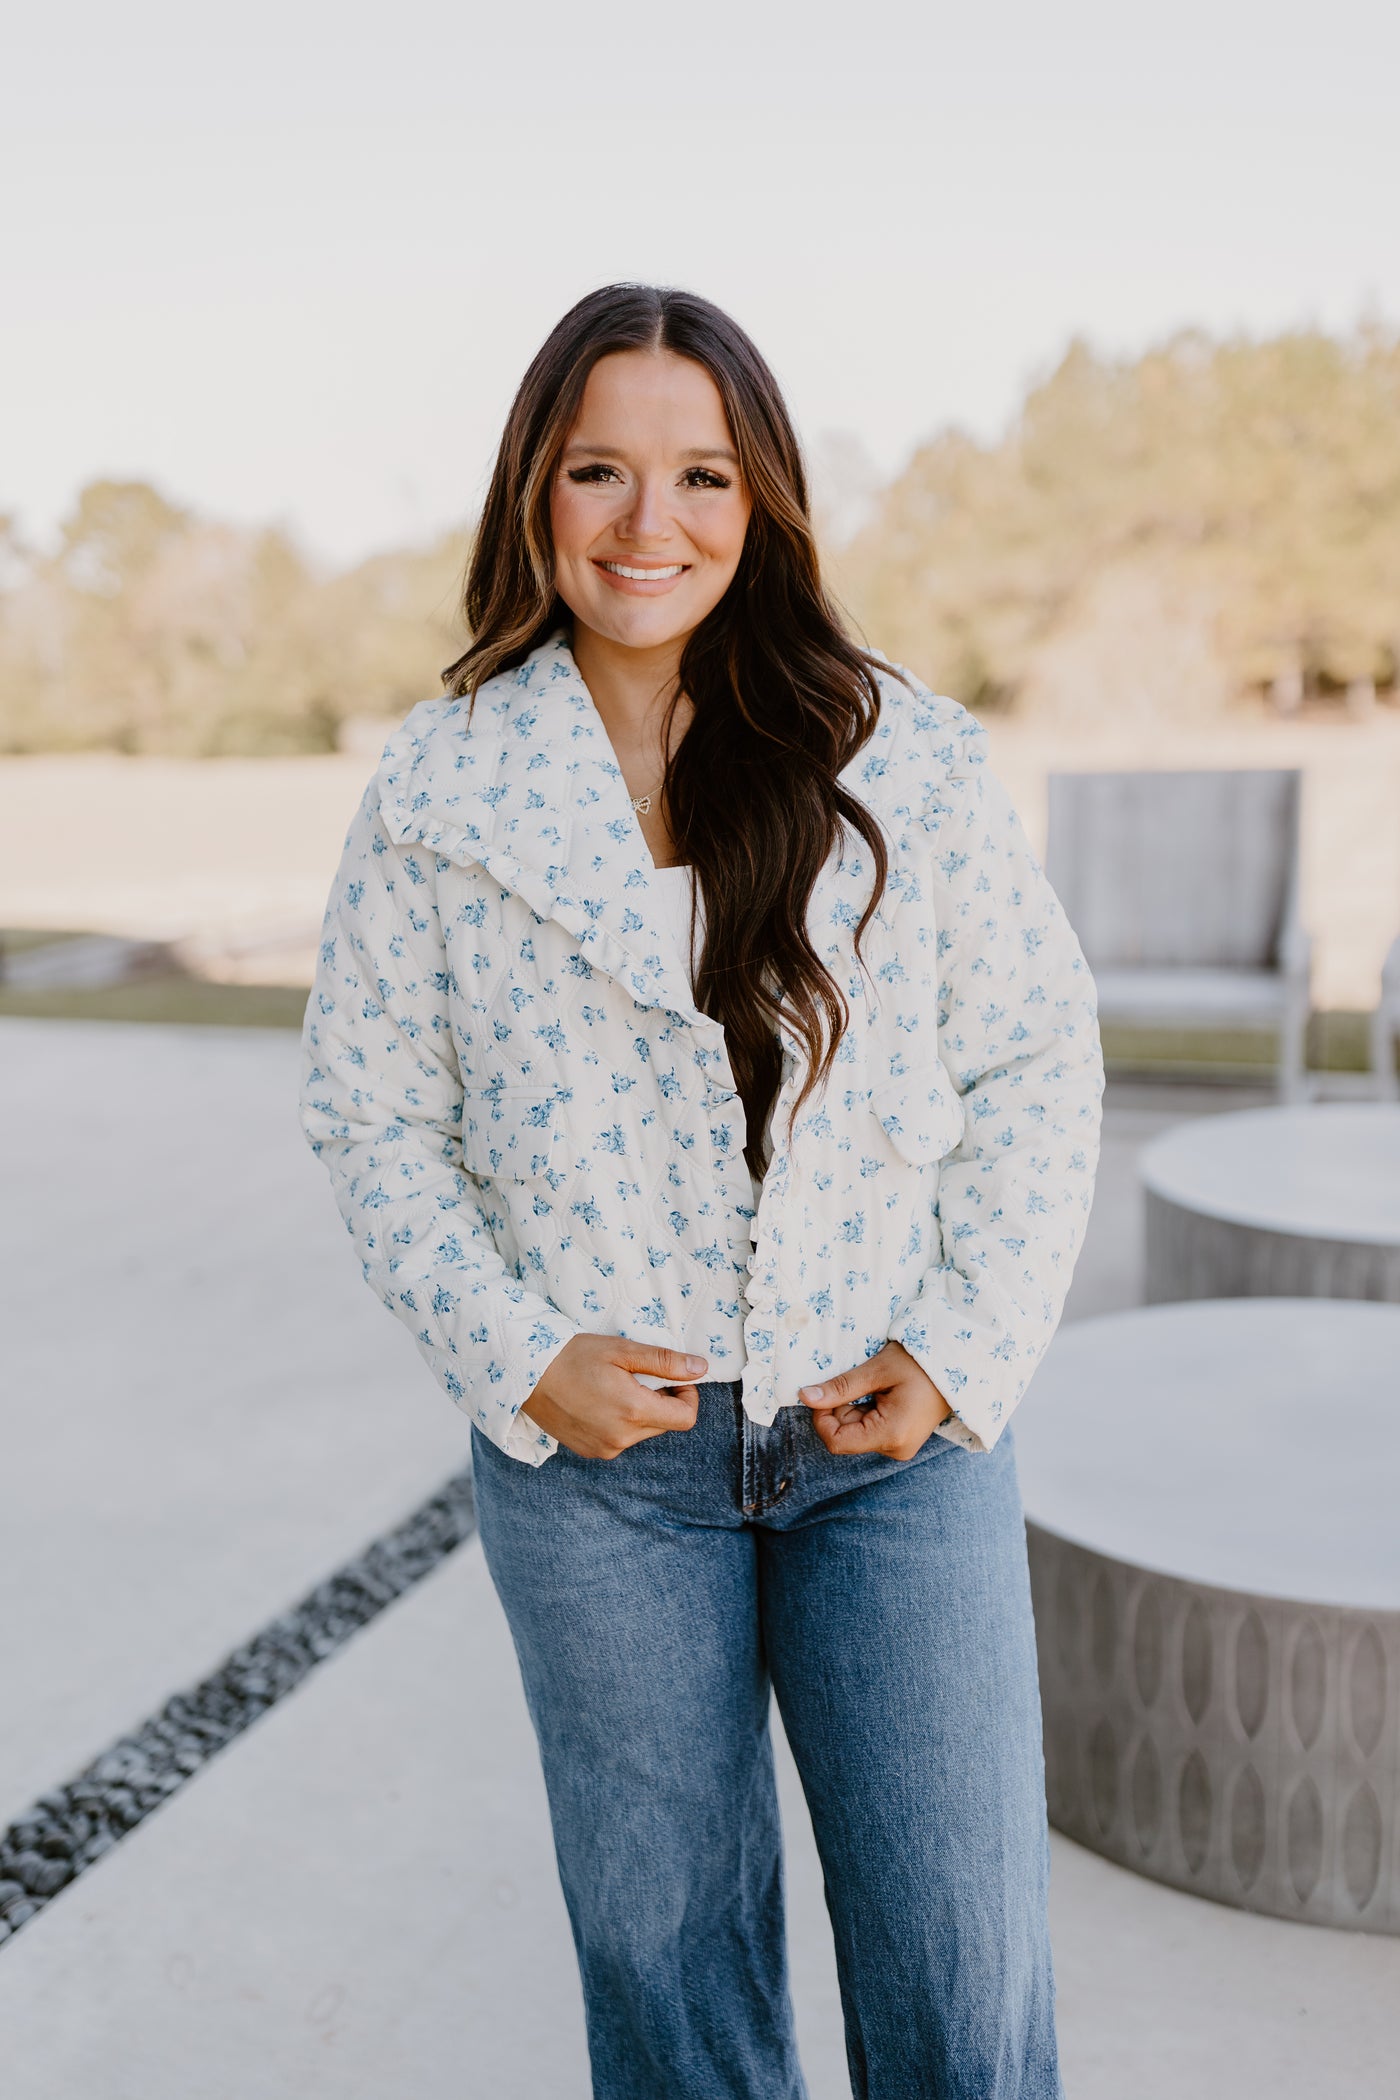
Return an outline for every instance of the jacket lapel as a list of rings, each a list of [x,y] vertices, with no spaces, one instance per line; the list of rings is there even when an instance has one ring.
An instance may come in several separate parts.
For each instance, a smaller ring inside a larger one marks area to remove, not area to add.
[[[674,1010],[700,1032],[721,1035],[720,1024],[700,1011],[659,905],[659,884],[605,726],[576,666],[565,634],[559,630],[517,670],[492,679],[479,693],[468,732],[466,701],[436,702],[413,714],[388,745],[378,774],[385,825],[398,843],[421,842],[450,859],[476,861],[545,919],[555,918],[573,935],[591,964],[618,980],[639,1003]]]

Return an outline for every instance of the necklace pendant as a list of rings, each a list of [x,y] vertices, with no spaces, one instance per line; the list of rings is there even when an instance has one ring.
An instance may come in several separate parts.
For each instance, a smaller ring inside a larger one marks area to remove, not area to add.
[[[651,794],[642,795],[631,799],[631,805],[635,812],[642,814],[649,813],[651,806]]]

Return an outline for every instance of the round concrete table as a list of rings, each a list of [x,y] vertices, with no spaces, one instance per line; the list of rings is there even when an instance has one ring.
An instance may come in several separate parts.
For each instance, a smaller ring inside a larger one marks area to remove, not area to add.
[[[1400,1301],[1400,1105],[1343,1103],[1271,1108],[1198,1118],[1168,1132],[1145,1150],[1141,1166],[1146,1200],[1145,1295],[1149,1303],[1208,1297],[1317,1296]]]
[[[1372,1932],[1400,1933],[1400,1307],[1343,1301],[1263,1299],[1171,1304],[1073,1323],[1059,1332],[1014,1420],[1037,1623],[1050,1821],[1083,1844],[1143,1874],[1242,1908]]]

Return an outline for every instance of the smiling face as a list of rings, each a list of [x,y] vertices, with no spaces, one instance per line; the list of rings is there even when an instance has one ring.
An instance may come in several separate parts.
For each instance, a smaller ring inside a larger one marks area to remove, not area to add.
[[[602,357],[589,374],[579,414],[556,471],[550,507],[558,592],[577,620],[608,643],[641,650],[678,649],[714,608],[734,577],[742,552],[751,509],[718,387],[701,364],[668,351],[628,351]]]

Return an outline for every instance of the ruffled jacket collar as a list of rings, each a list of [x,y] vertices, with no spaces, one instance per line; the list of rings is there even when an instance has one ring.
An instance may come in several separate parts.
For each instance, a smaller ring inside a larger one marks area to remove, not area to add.
[[[449,697],[421,703],[388,742],[377,775],[385,826],[397,844],[421,843],[452,861],[475,860],[544,919],[557,919],[573,935],[590,963],[622,982],[640,1004],[670,1008],[700,1032],[720,1036],[720,1024],[701,1012],[670,935],[656,874],[607,731],[574,658],[566,628],[557,628],[516,670],[499,674],[481,687],[468,722],[468,700]],[[912,780],[894,761],[905,688],[886,678],[881,724],[842,774],[842,779],[896,838],[938,788],[928,777],[929,742],[921,737],[922,767]],[[860,911],[830,911],[829,906],[865,874],[863,902],[869,893],[868,852],[857,838],[844,855],[834,852],[818,877],[808,911],[812,924],[855,923]],[[981,762],[986,737],[973,718],[957,708],[938,757],[947,773]]]

